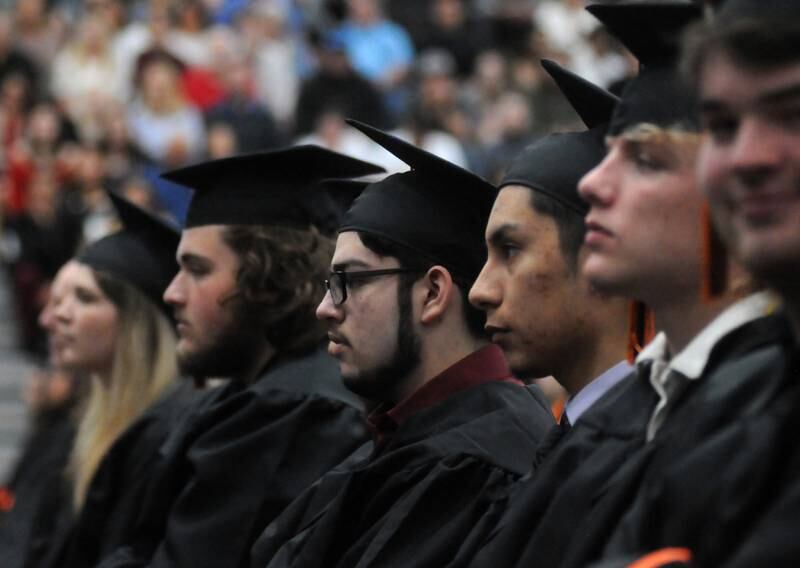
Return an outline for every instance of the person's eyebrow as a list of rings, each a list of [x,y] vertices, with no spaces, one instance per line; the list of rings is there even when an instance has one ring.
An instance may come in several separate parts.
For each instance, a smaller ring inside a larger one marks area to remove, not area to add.
[[[202,264],[211,265],[213,261],[209,258],[195,253],[185,252],[179,255],[177,260],[179,265],[184,265],[190,263],[198,263]]]
[[[331,266],[331,270],[334,272],[343,271],[347,271],[347,269],[352,267],[363,268],[369,268],[369,265],[365,262],[361,260],[355,259],[347,259],[336,263]]]
[[[487,239],[488,244],[495,246],[499,246],[506,240],[513,236],[513,233],[519,228],[518,224],[512,223],[505,223],[492,230]]]
[[[757,99],[757,103],[760,105],[771,105],[778,104],[800,98],[800,83],[795,83],[790,85],[789,85],[769,91],[760,95]]]
[[[800,98],[800,83],[796,83],[790,85],[774,89],[758,96],[755,102],[756,106],[771,106],[794,100]],[[699,106],[701,113],[713,113],[726,111],[730,106],[718,97],[705,97],[701,99]]]

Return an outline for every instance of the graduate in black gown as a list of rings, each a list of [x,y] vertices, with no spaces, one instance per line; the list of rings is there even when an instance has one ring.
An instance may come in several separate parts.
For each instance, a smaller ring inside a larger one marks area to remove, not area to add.
[[[6,545],[6,529],[16,529],[19,521],[13,514],[4,530],[2,552],[6,566],[65,566],[62,554],[73,531],[87,515],[97,518],[91,529],[96,542],[113,538],[114,528],[136,514],[138,505],[147,486],[158,449],[170,428],[165,416],[186,407],[190,394],[176,382],[177,372],[174,358],[175,334],[160,296],[177,270],[174,255],[179,236],[177,230],[112,193],[111,197],[124,229],[90,245],[60,270],[53,284],[50,301],[39,319],[50,336],[51,363],[58,369],[78,373],[86,388],[74,428],[41,447],[50,453],[53,442],[60,443],[61,458],[39,480],[41,497],[33,514],[29,533],[14,532],[16,549],[25,551],[20,555],[13,555]],[[21,507],[31,508],[24,500],[31,494],[19,495]],[[97,547],[87,546],[84,553],[91,555]],[[112,477],[105,472],[111,467],[118,469]],[[150,251],[157,242],[159,250]]]
[[[59,533],[41,566],[56,568],[92,566],[108,551],[113,550],[141,512],[142,501],[153,481],[159,459],[159,448],[181,416],[198,400],[199,392],[190,382],[178,380],[169,384],[160,399],[149,407],[116,438],[99,463],[86,488],[82,507],[64,530]],[[174,355],[175,346],[173,325],[161,295],[177,271],[175,256],[180,234],[177,228],[109,191],[111,200],[126,231],[94,244],[78,257],[79,261],[102,273],[118,275],[140,286],[161,309],[169,323],[169,343],[157,342],[130,334],[126,339],[140,361],[148,361],[152,356],[147,352],[155,348],[158,353],[157,363],[147,371],[157,379],[161,374],[178,378]],[[148,389],[140,385],[134,389],[137,397],[149,397]],[[129,368],[124,374],[125,380],[136,381],[136,370]],[[103,405],[114,406],[107,399]],[[54,315],[58,321],[58,307]],[[54,343],[59,344],[58,333]],[[84,412],[91,413],[91,406]]]
[[[528,377],[553,376],[569,394],[564,410],[566,419],[559,430],[564,431],[568,422],[574,424],[595,401],[633,370],[625,360],[628,343],[628,301],[595,293],[579,269],[585,255],[583,242],[588,204],[578,196],[578,183],[582,176],[599,163],[605,154],[604,129],[617,102],[616,97],[550,61],[542,61],[543,66],[552,76],[590,130],[552,134],[531,145],[514,158],[499,185],[499,193],[489,218],[486,233],[488,259],[470,292],[470,302],[487,313],[487,328],[493,332],[492,340],[503,349],[515,374]]]
[[[742,412],[729,426],[675,464],[648,496],[648,506],[655,520],[646,530],[642,555],[665,546],[684,546],[693,566],[796,566],[800,560],[797,529],[800,518],[800,463],[797,440],[800,394],[798,387],[798,258],[800,254],[800,202],[797,191],[800,162],[800,138],[793,120],[800,102],[800,4],[783,0],[729,0],[714,19],[697,29],[690,39],[686,60],[697,90],[704,137],[699,173],[702,189],[709,198],[716,227],[730,253],[757,278],[779,294],[794,331],[783,339],[788,360],[761,378],[761,388],[749,399],[753,412]],[[749,370],[736,367],[736,374]]]
[[[494,187],[473,174],[366,124],[350,123],[408,164],[412,169],[367,186],[344,216],[327,282],[328,292],[316,311],[328,328],[329,352],[337,358],[347,388],[379,403],[369,417],[374,439],[294,502],[262,535],[254,547],[252,566],[344,566],[445,566],[455,558],[461,540],[469,535],[497,494],[525,473],[538,445],[553,421],[547,404],[535,387],[528,388],[512,375],[500,348],[490,344],[484,334],[482,313],[468,304],[467,293],[486,258],[482,235],[495,193]]]
[[[682,460],[740,418],[760,409],[763,381],[784,366],[780,345],[786,329],[780,319],[769,315],[773,302],[765,295],[749,296],[738,302],[730,292],[707,302],[701,298],[700,218],[704,207],[693,177],[699,142],[692,95],[680,82],[674,65],[680,29],[699,16],[699,9],[684,3],[649,5],[628,2],[590,8],[644,63],[640,75],[626,89],[609,126],[609,151],[603,162],[582,180],[579,192],[590,204],[584,273],[599,290],[644,301],[654,309],[657,324],[663,331],[637,358],[638,376],[620,383],[584,415],[519,493],[495,534],[475,560],[475,565],[528,566],[583,566],[606,558],[635,553],[654,525],[668,521],[692,526],[693,517],[680,517],[681,496],[659,501],[666,508],[656,511],[647,505],[652,494],[661,492],[665,475],[680,476]],[[682,478],[684,487],[696,487],[694,505],[700,507],[715,482],[713,478]],[[703,531],[695,531],[694,538],[705,538]]]
[[[267,523],[307,486],[354,451],[365,439],[365,425],[359,400],[342,386],[337,367],[321,345],[325,333],[314,317],[333,246],[318,227],[335,214],[334,204],[318,184],[322,178],[359,176],[382,171],[378,167],[314,146],[299,147],[216,160],[169,172],[164,177],[194,190],[177,254],[180,270],[163,297],[172,308],[179,334],[178,361],[184,373],[197,379],[226,378],[228,383],[206,395],[176,427],[162,446],[158,478],[144,501],[142,513],[120,547],[100,562],[102,566],[207,567],[247,565],[251,544]]]

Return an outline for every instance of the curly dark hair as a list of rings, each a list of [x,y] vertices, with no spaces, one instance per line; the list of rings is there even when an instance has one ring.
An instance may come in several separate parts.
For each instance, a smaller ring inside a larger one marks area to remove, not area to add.
[[[323,281],[327,276],[334,248],[334,242],[313,227],[307,229],[267,226],[228,226],[223,232],[223,240],[238,256],[241,262],[237,275],[237,292],[230,300],[238,301],[250,321],[255,321],[261,328],[267,340],[281,353],[297,353],[306,351],[320,344],[325,336],[325,327],[315,318],[315,311],[325,292]]]

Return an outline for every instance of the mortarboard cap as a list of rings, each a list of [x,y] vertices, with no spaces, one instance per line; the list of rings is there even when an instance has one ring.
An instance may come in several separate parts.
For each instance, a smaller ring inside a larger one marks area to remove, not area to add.
[[[499,186],[522,185],[557,201],[581,216],[585,216],[590,206],[578,194],[578,185],[581,178],[603,160],[606,151],[604,140],[605,128],[618,101],[617,97],[551,61],[543,60],[542,64],[555,81],[573,107],[591,130],[580,132],[558,133],[547,136],[529,146],[513,160]]]
[[[279,150],[231,157],[210,161],[164,173],[163,178],[194,190],[187,214],[186,228],[208,225],[275,225],[301,227],[326,224],[334,206],[328,194],[320,186],[321,179],[339,177],[356,177],[384,172],[382,167],[313,145],[303,145]]]
[[[483,234],[496,193],[495,187],[478,176],[466,170],[383,131],[348,118],[347,123],[358,129],[409,166],[410,171],[392,175],[381,181],[368,185],[345,214],[340,232],[357,231],[381,237],[418,253],[424,258],[447,268],[456,278],[472,284],[487,258]]]
[[[107,192],[122,223],[122,229],[91,244],[77,257],[78,261],[99,271],[107,273],[128,283],[136,288],[152,301],[154,305],[169,313],[162,299],[163,293],[178,270],[175,255],[180,239],[179,228],[144,210],[112,192]]]
[[[608,123],[619,101],[618,97],[613,94],[565,68],[554,61],[542,58],[541,65],[553,79],[565,97],[584,123],[590,129]]]
[[[325,223],[325,230],[326,234],[336,235],[345,213],[351,206],[353,202],[371,182],[370,181],[353,179],[333,179],[325,179],[320,182],[322,187],[329,196],[333,205],[330,220]]]
[[[626,86],[608,129],[608,134],[617,135],[634,125],[648,123],[666,128],[677,127],[687,130],[698,130],[694,92],[677,71],[677,63],[683,31],[692,22],[699,21],[702,15],[702,9],[694,3],[675,1],[651,3],[625,1],[612,4],[593,4],[586,9],[596,17],[637,57],[641,66],[639,75]]]

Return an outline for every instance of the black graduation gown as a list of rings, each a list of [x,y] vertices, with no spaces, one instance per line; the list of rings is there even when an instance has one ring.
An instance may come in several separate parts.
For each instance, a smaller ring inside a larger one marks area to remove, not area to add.
[[[591,560],[673,547],[698,548],[709,538],[711,529],[742,505],[742,490],[756,478],[763,465],[763,442],[753,433],[764,432],[775,403],[779,399],[787,363],[785,342],[790,336],[785,320],[779,316],[768,316],[753,321],[732,332],[714,347],[701,380],[691,386],[678,401],[678,406],[648,446],[649,459],[645,460],[638,482],[621,478],[607,498],[597,505],[588,521],[596,544],[583,539],[571,547],[568,566],[584,566]]]
[[[640,554],[666,547],[684,547],[690,549],[696,566],[796,566],[800,561],[800,540],[796,537],[800,519],[800,447],[797,443],[797,433],[800,426],[800,358],[787,325],[783,334],[776,338],[776,330],[765,330],[753,329],[751,339],[756,342],[758,333],[767,341],[771,335],[776,341],[759,349],[760,358],[750,357],[738,360],[735,373],[729,376],[731,392],[740,392],[738,416],[724,428],[666,464],[659,457],[635,506],[628,514],[605,553],[608,558],[634,550]]]
[[[715,469],[688,474],[684,464],[707,451],[703,444],[711,444],[742,416],[761,410],[773,391],[770,380],[782,371],[784,361],[778,341],[785,327],[776,317],[767,317],[750,322],[727,336],[713,349],[702,379],[692,382],[684,392],[654,440],[645,444],[643,440],[647,422],[656,402],[655,393],[644,376],[633,380],[634,392],[640,391],[640,397],[620,389],[612,391],[623,396],[606,397],[587,413],[533,479],[532,487],[540,484],[539,493],[557,490],[546,510],[533,501],[527,514],[518,512],[521,517],[534,519],[534,530],[525,535],[518,529],[508,544],[518,550],[495,564],[502,566],[586,566],[610,556],[621,558],[619,564],[624,565],[640,549],[647,538],[653,547],[659,540],[653,535],[666,526],[696,540],[706,538],[697,517],[687,510],[701,511],[709,505],[709,491],[716,486],[724,459],[717,453]],[[598,432],[594,454],[570,477],[566,467],[558,465],[573,444],[572,437],[586,418],[596,419],[597,413],[608,422]],[[631,421],[633,437],[624,454],[611,465],[616,441],[608,436],[609,431],[619,429],[621,421]],[[673,487],[678,491],[660,501],[663,509],[657,512],[650,503],[652,490],[670,475],[681,481]],[[561,486],[545,484],[541,478],[546,470],[561,470],[568,476]],[[496,546],[481,552],[482,565],[488,565]],[[660,541],[678,547],[678,539]],[[598,475],[598,461],[603,465],[603,475]]]
[[[251,545],[263,528],[293,499],[323,474],[348,456],[366,440],[366,429],[359,402],[342,384],[336,362],[321,349],[302,357],[274,361],[260,378],[250,386],[231,383],[206,398],[163,445],[160,478],[148,496],[136,527],[121,546],[101,563],[103,567],[140,566],[193,568],[246,566]]]
[[[24,450],[6,487],[14,497],[14,505],[9,511],[0,515],[0,556],[3,568],[21,568],[28,562],[39,562],[50,550],[53,534],[58,532],[62,517],[59,512],[64,505],[67,489],[65,472],[75,433],[75,428],[71,415],[74,410],[74,400],[62,406],[46,411],[37,419],[31,436],[26,442]]]
[[[650,384],[634,373],[618,383],[588,409],[559,442],[556,431],[549,437],[550,455],[539,455],[532,471],[494,504],[494,508],[505,508],[497,525],[488,535],[476,534],[484,542],[466,541],[460,554],[472,566],[496,568],[510,566],[559,566],[569,541],[582,535],[574,531],[582,517],[590,512],[592,503],[601,498],[607,489],[610,478],[621,469],[631,466],[631,461],[644,446],[646,426],[658,398]]]
[[[455,393],[443,401],[414,414],[404,421],[385,446],[373,452],[370,444],[324,477],[269,527],[253,548],[253,567],[301,566],[306,567],[424,566],[439,567],[447,565],[455,558],[461,541],[473,531],[496,496],[526,472],[537,447],[553,422],[548,405],[538,390],[504,382],[487,382]]]
[[[117,547],[140,513],[143,499],[149,489],[156,471],[159,457],[159,449],[174,427],[197,400],[200,395],[189,381],[180,383],[170,390],[135,422],[119,436],[101,462],[89,486],[83,508],[78,516],[56,536],[56,542],[46,560],[35,565],[52,568],[71,568],[92,567],[106,554]]]

